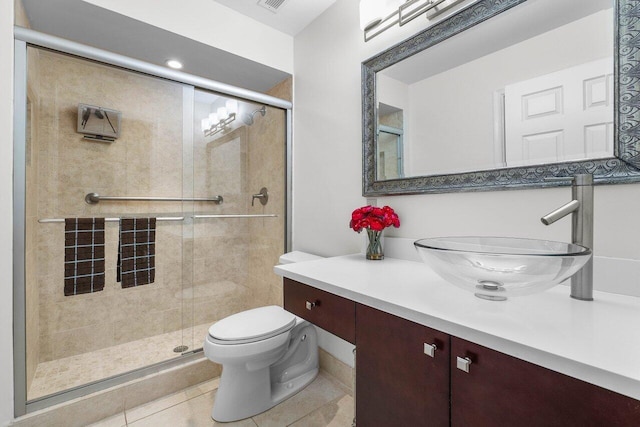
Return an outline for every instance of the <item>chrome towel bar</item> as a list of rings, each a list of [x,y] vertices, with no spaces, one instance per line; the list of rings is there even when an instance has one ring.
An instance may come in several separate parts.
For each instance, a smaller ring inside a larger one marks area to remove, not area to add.
[[[214,202],[220,205],[223,201],[223,197],[219,195],[209,198],[183,198],[161,197],[131,197],[109,196],[102,196],[97,193],[89,193],[84,197],[87,204],[96,204],[102,201],[159,201],[182,202]]]
[[[203,214],[201,215],[194,215],[193,218],[196,219],[223,218],[276,218],[279,216],[276,214],[257,214],[253,215],[249,214]],[[45,218],[37,220],[40,223],[64,223],[66,219],[62,218]],[[159,221],[182,221],[186,218],[182,216],[178,216],[176,217],[157,217],[156,219]],[[114,217],[112,218],[105,218],[105,222],[117,222],[121,219]]]
[[[220,214],[209,214],[205,215],[194,215],[194,219],[222,218],[276,218],[279,216],[276,214]]]
[[[39,219],[38,222],[41,223],[62,223],[66,222],[64,218],[46,218],[44,219]],[[157,217],[156,220],[159,221],[183,221],[185,217]],[[118,222],[121,218],[105,218],[105,222]]]

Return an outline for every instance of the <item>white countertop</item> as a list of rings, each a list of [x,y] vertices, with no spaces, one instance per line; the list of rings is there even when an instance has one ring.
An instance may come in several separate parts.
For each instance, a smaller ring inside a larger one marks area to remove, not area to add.
[[[595,291],[593,302],[578,301],[569,297],[569,287],[561,285],[540,293],[499,302],[483,300],[444,281],[423,263],[387,258],[382,261],[367,261],[362,254],[358,254],[278,266],[274,268],[276,274],[292,279],[458,337],[640,400],[640,298]]]

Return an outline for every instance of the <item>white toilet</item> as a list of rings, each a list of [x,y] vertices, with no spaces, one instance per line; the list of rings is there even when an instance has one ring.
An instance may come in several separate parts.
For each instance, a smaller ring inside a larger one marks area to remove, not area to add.
[[[210,327],[203,347],[207,358],[222,365],[222,372],[211,417],[218,422],[229,422],[247,418],[267,410],[301,390],[316,378],[318,371],[318,356],[317,337],[315,329],[311,324],[277,306],[267,306],[241,312],[222,319]],[[280,263],[294,262],[319,258],[313,255],[297,252],[282,255]]]

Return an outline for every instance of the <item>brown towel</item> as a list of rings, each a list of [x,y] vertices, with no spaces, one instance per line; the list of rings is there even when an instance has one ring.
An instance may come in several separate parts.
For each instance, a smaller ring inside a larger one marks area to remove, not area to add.
[[[122,283],[123,288],[138,286],[153,283],[155,278],[155,238],[156,218],[120,218],[120,232],[118,252],[117,273],[117,281]]]
[[[65,257],[64,296],[95,292],[103,290],[105,282],[105,255],[104,218],[65,218]]]

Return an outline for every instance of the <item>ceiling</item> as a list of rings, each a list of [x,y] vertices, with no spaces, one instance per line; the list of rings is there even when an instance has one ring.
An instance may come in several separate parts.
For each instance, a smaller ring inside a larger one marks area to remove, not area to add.
[[[263,93],[290,75],[284,72],[162,29],[80,0],[22,0],[32,28],[37,31],[49,34],[165,67],[166,58],[177,57],[184,59],[184,72],[243,88]],[[332,4],[336,0],[286,0],[275,14],[257,5],[257,0],[217,0],[222,4],[265,24],[291,35],[296,34]]]
[[[281,5],[275,13],[259,5],[259,0],[212,0],[260,22],[287,34],[294,36],[307,26],[327,9],[334,4],[336,0],[284,0]]]

